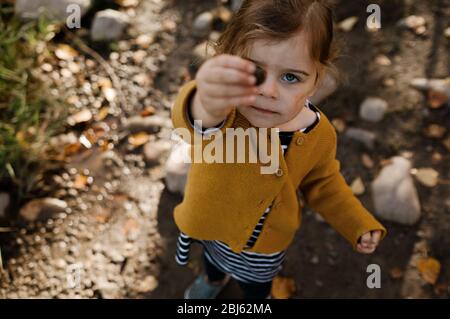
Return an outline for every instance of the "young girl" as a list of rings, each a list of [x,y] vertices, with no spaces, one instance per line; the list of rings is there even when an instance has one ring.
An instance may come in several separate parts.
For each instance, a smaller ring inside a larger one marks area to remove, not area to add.
[[[228,128],[278,128],[281,147],[279,167],[274,174],[260,174],[261,163],[192,163],[188,176],[183,201],[174,210],[175,221],[181,232],[178,241],[176,260],[181,265],[187,264],[190,245],[194,240],[202,244],[205,274],[200,275],[185,292],[185,298],[215,298],[231,277],[237,280],[246,298],[270,298],[272,280],[280,270],[288,247],[300,225],[302,206],[296,194],[300,191],[309,207],[319,214],[350,242],[355,250],[362,253],[372,253],[387,231],[366,209],[354,195],[340,173],[340,164],[336,157],[336,133],[326,116],[308,100],[319,87],[326,73],[333,70],[332,62],[334,54],[332,12],[329,6],[322,1],[304,0],[246,0],[216,44],[216,55],[201,66],[195,79],[182,87],[172,110],[172,120],[175,128],[188,129],[192,136],[187,142],[193,143],[193,135],[210,135],[219,131],[225,135]],[[257,68],[266,74],[261,85],[254,75]],[[207,145],[208,139],[202,139],[202,146]]]

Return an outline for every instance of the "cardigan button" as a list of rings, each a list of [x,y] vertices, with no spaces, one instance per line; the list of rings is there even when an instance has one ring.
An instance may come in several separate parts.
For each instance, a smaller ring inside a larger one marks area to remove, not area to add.
[[[283,176],[283,170],[280,168],[278,168],[275,174],[277,174],[275,175],[279,177]]]
[[[302,137],[298,137],[296,141],[297,146],[298,145],[302,145],[304,141],[304,138]]]

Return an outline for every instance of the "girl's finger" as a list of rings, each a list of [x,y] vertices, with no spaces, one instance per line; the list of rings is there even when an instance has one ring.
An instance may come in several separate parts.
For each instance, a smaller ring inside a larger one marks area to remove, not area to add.
[[[378,244],[379,240],[380,242],[381,235],[381,231],[377,230],[378,231],[373,231],[372,234],[372,243],[374,244]]]
[[[243,71],[249,73],[253,73],[256,69],[256,65],[250,61],[237,56],[227,54],[223,54],[219,56],[218,55],[216,59],[215,60],[216,65],[221,66],[227,68],[232,68]]]
[[[362,244],[366,244],[366,245],[371,243],[371,236],[370,232],[368,232],[361,236],[361,242]]]
[[[204,79],[206,82],[220,84],[230,84],[248,86],[253,86],[256,82],[256,78],[252,75],[235,69],[220,67],[212,68],[211,71],[204,75]]]
[[[252,87],[236,85],[221,85],[213,83],[205,83],[203,87],[206,95],[217,98],[226,98],[242,96],[249,95],[255,95],[259,92],[256,87]]]

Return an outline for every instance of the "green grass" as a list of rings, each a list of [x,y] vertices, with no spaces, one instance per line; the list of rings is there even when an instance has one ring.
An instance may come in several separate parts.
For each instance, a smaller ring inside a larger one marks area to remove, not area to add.
[[[0,7],[0,179],[1,185],[13,186],[9,190],[17,194],[19,200],[28,197],[32,192],[36,191],[46,169],[51,163],[50,150],[48,144],[49,138],[62,131],[67,110],[63,103],[50,95],[50,91],[46,84],[35,75],[35,71],[48,51],[45,46],[54,35],[52,25],[44,19],[33,22],[23,22],[16,19],[10,12],[10,7]]]

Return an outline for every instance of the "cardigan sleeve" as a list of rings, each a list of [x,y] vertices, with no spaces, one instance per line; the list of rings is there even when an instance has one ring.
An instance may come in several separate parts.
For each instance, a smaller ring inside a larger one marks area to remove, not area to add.
[[[386,228],[376,220],[371,213],[367,211],[361,203],[355,196],[343,177],[340,172],[340,163],[336,158],[336,134],[334,131],[334,142],[328,155],[323,157],[321,161],[307,174],[300,184],[300,188],[307,204],[311,209],[318,213],[335,229],[345,238],[349,241],[355,250],[358,243],[358,239],[364,234],[373,230],[382,230],[381,240],[388,234]]]
[[[217,126],[212,128],[201,128],[196,123],[192,124],[189,115],[189,111],[191,100],[196,90],[196,81],[192,80],[181,87],[178,94],[171,111],[171,118],[174,129],[187,143],[192,144],[194,143],[194,135],[197,134],[203,135],[215,132],[219,129],[223,135],[226,129],[232,127],[232,125],[236,116],[236,110],[234,107],[225,120]]]

